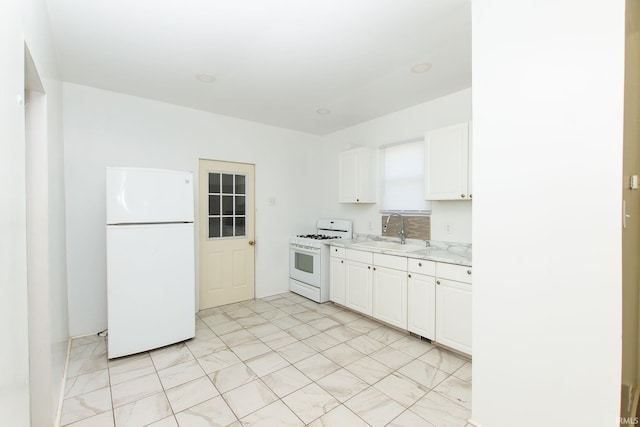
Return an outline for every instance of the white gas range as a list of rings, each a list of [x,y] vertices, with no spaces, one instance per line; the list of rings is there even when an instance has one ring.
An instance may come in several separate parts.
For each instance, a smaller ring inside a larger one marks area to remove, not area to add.
[[[329,301],[329,243],[336,239],[352,239],[352,222],[348,220],[321,219],[317,221],[317,234],[300,235],[290,238],[290,290],[319,303]]]

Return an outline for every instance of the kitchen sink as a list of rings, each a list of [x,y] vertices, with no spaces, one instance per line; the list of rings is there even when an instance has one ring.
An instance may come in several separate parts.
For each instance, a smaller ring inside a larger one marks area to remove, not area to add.
[[[391,246],[400,245],[400,244],[395,242],[381,241],[371,241],[369,242],[358,243],[353,246],[358,246],[372,248],[386,248]]]
[[[401,252],[412,252],[427,249],[426,245],[397,244],[391,247],[385,248],[385,250],[389,250]]]
[[[355,247],[368,248],[372,248],[391,251],[404,252],[410,252],[422,250],[427,249],[426,245],[403,244],[395,242],[379,241],[373,241],[369,242],[358,243],[353,245]]]

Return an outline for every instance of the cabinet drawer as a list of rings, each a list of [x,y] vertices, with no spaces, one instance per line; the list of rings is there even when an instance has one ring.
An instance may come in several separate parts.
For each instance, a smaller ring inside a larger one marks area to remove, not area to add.
[[[333,257],[345,258],[345,248],[332,246],[330,248],[330,256]]]
[[[436,267],[436,263],[432,261],[418,259],[408,258],[408,271],[412,273],[422,274],[424,275],[435,276]]]
[[[374,253],[373,260],[374,265],[377,266],[384,267],[397,270],[407,271],[407,258],[405,257]]]
[[[364,263],[371,264],[373,260],[373,253],[364,251],[359,251],[350,249],[346,249],[345,252],[346,259],[349,260]]]
[[[472,268],[470,267],[451,264],[441,263],[437,263],[437,277],[465,283],[472,283]]]

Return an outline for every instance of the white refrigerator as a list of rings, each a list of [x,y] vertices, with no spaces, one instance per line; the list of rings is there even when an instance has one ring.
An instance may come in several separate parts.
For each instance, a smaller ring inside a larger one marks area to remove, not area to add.
[[[195,336],[195,286],[193,173],[152,169],[107,167],[106,172],[106,211],[108,334],[108,359],[142,352],[189,339]]]

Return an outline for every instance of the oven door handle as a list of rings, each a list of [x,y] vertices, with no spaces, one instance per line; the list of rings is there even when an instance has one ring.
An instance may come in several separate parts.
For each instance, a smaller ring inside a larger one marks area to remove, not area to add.
[[[293,244],[295,245],[291,245],[291,249],[295,250],[296,251],[305,253],[310,254],[316,254],[320,253],[320,249],[318,248],[314,248]]]

